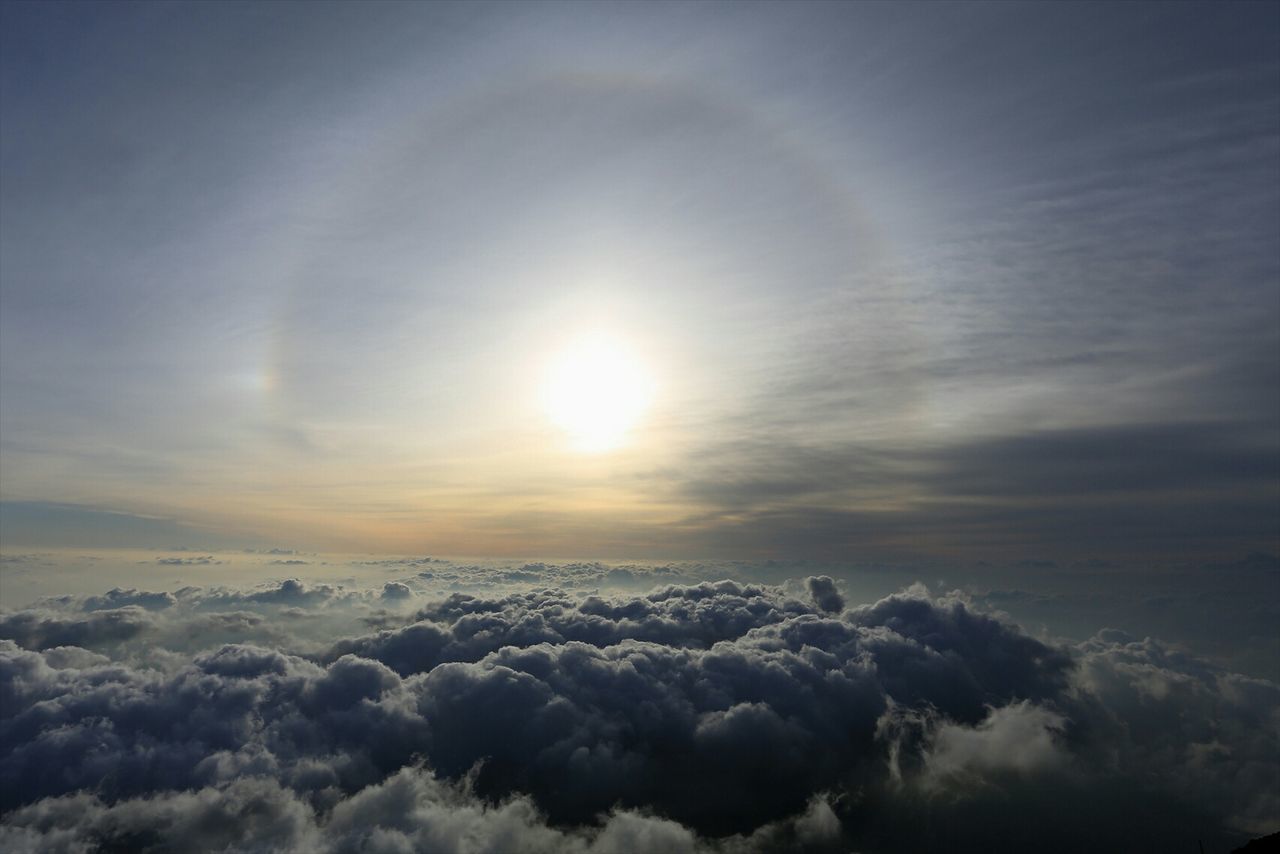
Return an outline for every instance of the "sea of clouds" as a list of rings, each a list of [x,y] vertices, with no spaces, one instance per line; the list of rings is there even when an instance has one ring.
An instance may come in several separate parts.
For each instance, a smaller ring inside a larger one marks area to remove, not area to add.
[[[984,601],[915,584],[873,601],[852,602],[847,587],[822,574],[775,584],[695,578],[680,568],[585,564],[465,565],[424,558],[366,562],[362,584],[288,578],[254,586],[202,585],[49,597],[0,614],[0,848],[6,851],[197,850],[457,852],[1171,850],[1226,851],[1249,837],[1280,830],[1280,687],[1156,641],[1109,628],[1080,643],[1033,637]]]

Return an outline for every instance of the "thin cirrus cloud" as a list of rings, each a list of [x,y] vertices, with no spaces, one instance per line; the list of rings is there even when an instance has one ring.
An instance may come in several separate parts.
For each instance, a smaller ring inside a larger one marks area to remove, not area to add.
[[[1274,11],[1266,7],[1115,8],[1103,23],[1082,9],[766,6],[724,18],[708,9],[431,6],[298,13],[292,7],[93,10],[17,7],[6,11],[3,92],[6,132],[0,378],[5,501],[167,517],[248,546],[283,536],[321,549],[387,547],[458,552],[648,554],[665,547],[670,522],[687,552],[729,554],[734,531],[713,520],[743,505],[780,527],[774,547],[792,552],[810,538],[788,520],[801,499],[821,518],[875,515],[908,499],[944,505],[931,550],[986,534],[980,517],[1031,484],[1058,482],[1041,503],[1078,518],[1080,495],[1134,486],[1162,507],[1246,466],[1243,432],[1266,473],[1276,427],[1277,158]],[[624,325],[657,379],[654,406],[627,446],[596,467],[574,463],[536,405],[537,367],[580,325]],[[1223,558],[1274,544],[1261,475],[1228,504],[1248,523],[1208,522],[1180,545]],[[1162,463],[1166,484],[1096,470],[1147,426],[1182,434]],[[782,459],[830,458],[849,481],[814,493],[805,471],[770,474],[762,445]],[[1015,539],[1040,553],[1060,548],[1062,531],[1023,524]],[[651,489],[650,472],[678,473],[676,487]],[[858,533],[854,543],[888,549],[887,538]],[[706,461],[746,473],[727,482]],[[1075,466],[1090,442],[1100,455]]]

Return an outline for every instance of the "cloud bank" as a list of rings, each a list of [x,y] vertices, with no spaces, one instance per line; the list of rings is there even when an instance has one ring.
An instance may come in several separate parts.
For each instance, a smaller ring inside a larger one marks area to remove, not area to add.
[[[1155,641],[1108,630],[1076,646],[1044,642],[980,609],[960,594],[933,595],[919,584],[870,604],[852,604],[833,579],[823,576],[775,586],[737,582],[659,583],[646,593],[531,588],[431,596],[405,578],[363,591],[290,581],[250,590],[112,591],[100,597],[64,597],[0,616],[0,842],[6,850],[521,851],[897,851],[1025,849],[1157,851],[1199,839],[1216,851],[1280,825],[1280,687],[1233,673]]]

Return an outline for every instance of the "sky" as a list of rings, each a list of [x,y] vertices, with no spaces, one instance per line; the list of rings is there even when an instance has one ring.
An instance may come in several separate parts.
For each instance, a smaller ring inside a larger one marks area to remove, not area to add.
[[[807,854],[1025,851],[1225,854],[1280,827],[1280,3],[27,3],[0,3],[0,850],[492,854]]]
[[[0,160],[0,520],[8,546],[235,547],[599,558],[875,558],[1224,560],[1276,549],[1280,533],[1280,14],[1274,5],[817,4],[217,4],[5,5]]]

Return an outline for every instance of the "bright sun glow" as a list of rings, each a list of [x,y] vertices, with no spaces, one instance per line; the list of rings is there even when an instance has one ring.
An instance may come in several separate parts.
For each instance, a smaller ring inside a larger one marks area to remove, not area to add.
[[[567,432],[574,449],[586,453],[598,453],[614,449],[624,442],[628,433],[649,406],[653,393],[653,384],[650,376],[631,348],[618,337],[602,332],[593,332],[573,339],[550,364],[544,391],[544,405],[552,421]]]

